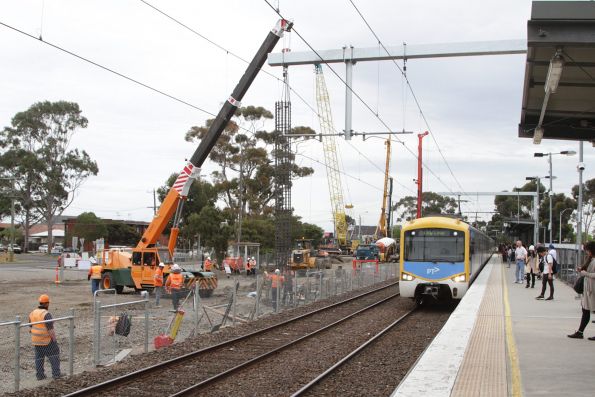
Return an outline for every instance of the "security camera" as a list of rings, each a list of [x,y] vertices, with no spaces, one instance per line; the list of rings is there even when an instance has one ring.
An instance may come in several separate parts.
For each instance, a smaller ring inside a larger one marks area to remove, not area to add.
[[[585,163],[581,162],[579,164],[578,162],[577,168],[580,172],[581,171],[585,170]]]

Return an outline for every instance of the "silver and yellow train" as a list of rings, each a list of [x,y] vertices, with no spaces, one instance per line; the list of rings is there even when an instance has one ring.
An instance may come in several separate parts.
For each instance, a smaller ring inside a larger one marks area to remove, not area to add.
[[[458,219],[443,217],[427,217],[411,221],[404,225],[401,232],[400,247],[400,296],[413,298],[420,304],[429,297],[438,300],[461,299],[484,266],[494,252],[494,241],[479,230]]]

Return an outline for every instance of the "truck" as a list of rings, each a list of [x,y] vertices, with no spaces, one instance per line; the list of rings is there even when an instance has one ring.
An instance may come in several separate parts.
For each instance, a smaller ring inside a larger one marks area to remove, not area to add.
[[[380,260],[380,252],[378,247],[374,244],[360,244],[355,251],[354,255],[356,260]]]
[[[113,288],[120,294],[125,286],[139,290],[152,290],[154,286],[154,274],[160,262],[165,263],[164,277],[168,277],[173,261],[173,255],[177,240],[183,205],[193,182],[199,178],[200,170],[224,129],[240,105],[242,100],[270,53],[284,33],[291,29],[292,23],[281,18],[268,34],[228,99],[224,104],[211,124],[209,129],[190,159],[185,165],[160,206],[158,211],[136,246],[130,251],[119,249],[104,251],[99,262],[103,265],[101,288]],[[210,296],[217,285],[217,278],[214,273],[205,271],[183,271],[187,287],[191,287],[193,283],[198,282],[200,296]],[[173,222],[167,247],[157,245],[159,237],[173,218]]]

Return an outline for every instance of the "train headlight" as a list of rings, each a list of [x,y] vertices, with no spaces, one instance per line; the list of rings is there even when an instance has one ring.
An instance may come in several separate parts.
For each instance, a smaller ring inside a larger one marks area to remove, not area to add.
[[[452,278],[453,281],[458,283],[467,281],[466,280],[466,276],[465,274],[461,274],[461,275],[456,276]]]
[[[416,278],[411,275],[406,273],[402,273],[401,276],[401,280],[406,281],[410,281],[415,280],[413,279]]]

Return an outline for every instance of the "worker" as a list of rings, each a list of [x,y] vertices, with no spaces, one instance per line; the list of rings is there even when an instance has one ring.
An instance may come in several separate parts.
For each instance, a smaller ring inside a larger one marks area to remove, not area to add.
[[[181,273],[181,269],[179,265],[175,264],[171,268],[172,273],[168,276],[165,284],[167,291],[171,294],[172,298],[173,307],[174,311],[178,311],[178,305],[181,294],[181,290],[183,286],[184,277]]]
[[[103,268],[102,265],[98,264],[95,258],[91,258],[91,265],[89,269],[88,276],[88,280],[91,280],[91,284],[92,294],[95,295],[95,292],[99,289],[102,276],[102,272]]]
[[[248,274],[256,274],[256,261],[254,256],[250,258],[248,262],[249,266],[249,270]]]
[[[210,256],[205,260],[204,265],[204,270],[209,272],[212,271],[212,262]]]
[[[38,308],[32,311],[29,316],[31,338],[35,354],[35,360],[36,376],[38,380],[42,380],[46,378],[44,368],[45,357],[48,357],[52,370],[52,377],[55,379],[61,377],[60,364],[60,353],[56,338],[53,322],[38,323],[40,322],[52,320],[52,317],[48,310],[50,302],[49,296],[44,294],[39,297],[39,304]]]
[[[160,304],[160,299],[162,294],[163,288],[163,283],[164,279],[163,272],[165,264],[161,262],[158,267],[155,271],[154,278],[155,303],[155,304],[157,308],[161,307]]]
[[[280,270],[276,268],[274,274],[270,275],[265,271],[265,275],[271,282],[271,292],[272,296],[271,299],[274,312],[277,311],[277,306],[278,288],[281,287],[284,281],[284,277],[280,275]]]

